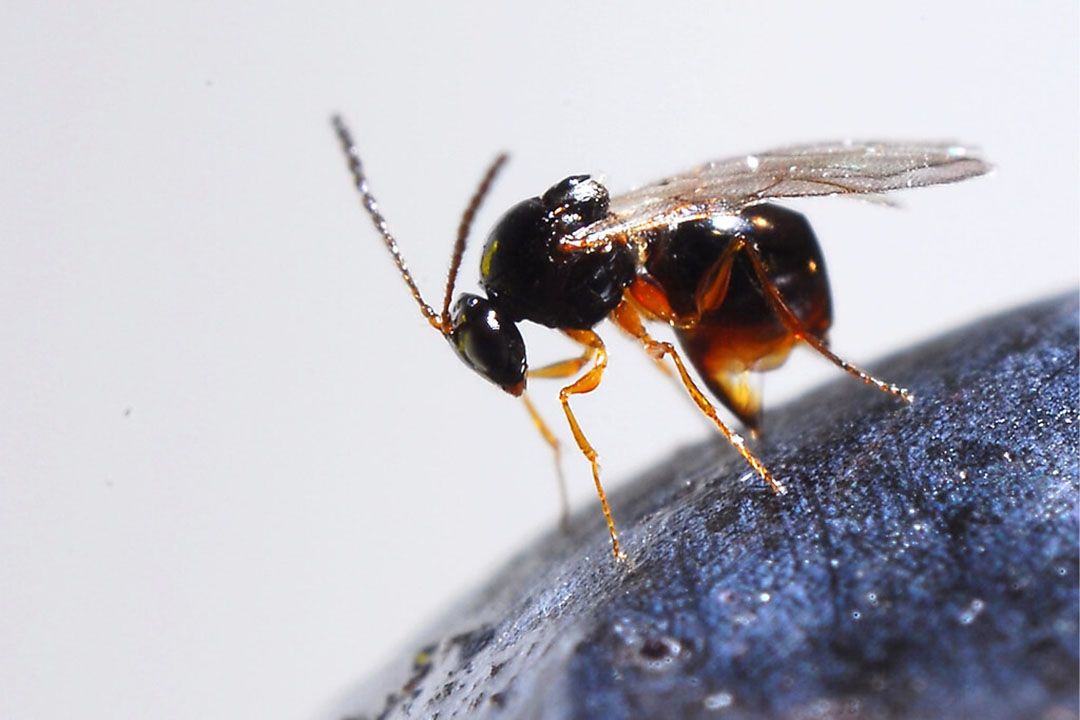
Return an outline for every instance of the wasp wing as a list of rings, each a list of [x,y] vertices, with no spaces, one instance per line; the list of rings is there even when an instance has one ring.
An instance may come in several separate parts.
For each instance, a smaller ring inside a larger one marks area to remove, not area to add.
[[[955,182],[986,173],[992,168],[971,148],[953,143],[933,142],[858,142],[844,141],[793,146],[706,163],[691,170],[612,198],[609,216],[578,231],[570,242],[590,244],[616,236],[628,237],[638,232],[686,220],[736,212],[745,206],[772,198],[841,195],[877,196],[894,190]]]

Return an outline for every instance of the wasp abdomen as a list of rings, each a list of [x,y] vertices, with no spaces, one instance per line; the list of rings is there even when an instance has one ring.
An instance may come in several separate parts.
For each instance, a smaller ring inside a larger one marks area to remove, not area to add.
[[[823,258],[814,233],[803,215],[777,205],[761,204],[746,208],[741,214],[684,223],[652,240],[644,269],[646,281],[660,288],[670,309],[645,308],[673,323],[687,355],[714,394],[751,428],[757,427],[761,401],[745,383],[743,373],[773,369],[784,362],[798,339],[774,310],[748,256],[739,250],[746,242],[754,245],[763,259],[769,278],[805,329],[822,338],[832,323],[831,300]]]

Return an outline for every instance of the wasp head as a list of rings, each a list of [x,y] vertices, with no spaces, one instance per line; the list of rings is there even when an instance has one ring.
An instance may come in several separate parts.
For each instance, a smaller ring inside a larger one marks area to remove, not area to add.
[[[524,342],[515,324],[501,316],[495,307],[488,299],[470,294],[462,294],[457,301],[452,312],[451,326],[447,338],[459,357],[474,371],[512,395],[519,396],[525,390],[527,365]]]

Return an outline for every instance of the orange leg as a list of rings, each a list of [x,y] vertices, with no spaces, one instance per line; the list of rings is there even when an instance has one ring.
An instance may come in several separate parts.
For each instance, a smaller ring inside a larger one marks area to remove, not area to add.
[[[673,379],[672,373],[669,367],[664,363],[663,359],[659,357],[651,356],[652,359],[656,368],[669,379]],[[622,325],[617,324],[617,327],[633,339],[637,340],[640,339]],[[633,312],[640,314],[641,311],[635,307]]]
[[[571,377],[577,373],[587,364],[592,360],[594,352],[591,349],[586,351],[583,355],[579,357],[557,362],[534,369],[529,370],[526,374],[531,378],[557,379]]]
[[[594,332],[585,330],[566,330],[566,335],[586,348],[580,357],[557,362],[529,371],[529,377],[552,379],[567,378],[574,375],[591,362],[593,367],[575,382],[561,390],[559,397],[575,440],[580,450],[590,462],[595,485],[612,541],[613,554],[618,561],[626,558],[621,551],[613,518],[599,475],[598,455],[585,436],[569,405],[569,395],[589,393],[598,386],[607,362],[607,356],[604,344]],[[532,403],[526,397],[526,405],[535,424],[558,457],[560,453],[558,441],[543,422]],[[565,488],[562,495],[565,499]],[[559,471],[561,477],[561,464]]]
[[[720,418],[715,408],[693,381],[676,349],[671,343],[658,341],[651,337],[645,329],[638,312],[624,300],[613,312],[611,316],[613,321],[643,344],[649,354],[658,360],[670,355],[685,388],[701,412],[711,419],[718,429],[747,462],[768,484],[775,493],[782,494],[786,492],[784,486],[777,481],[761,461],[747,448],[744,439],[738,434],[733,432]]]
[[[560,504],[560,524],[564,531],[569,528],[569,508],[566,483],[561,460],[561,447],[558,439],[543,420],[536,408],[526,393],[521,396],[532,421],[544,440],[552,450],[555,462]]]
[[[766,292],[766,296],[773,308],[791,332],[837,366],[866,383],[875,387],[908,403],[913,402],[914,396],[906,389],[894,384],[884,382],[872,376],[831,352],[823,340],[807,330],[784,301],[775,285],[769,278],[766,266],[760,254],[753,244],[748,242],[743,245],[743,249],[750,261],[758,278]]]
[[[573,395],[589,393],[597,388],[607,364],[607,353],[602,340],[592,330],[565,330],[566,335],[587,348],[581,364],[591,360],[593,366],[574,382],[562,389],[558,395],[574,438],[580,450],[590,463],[595,487],[599,498],[612,543],[612,551],[617,562],[627,558],[621,550],[613,517],[600,478],[600,470],[598,454],[587,439],[569,404],[569,398]],[[568,370],[579,360],[571,360],[548,367]],[[543,377],[555,377],[551,373]]]

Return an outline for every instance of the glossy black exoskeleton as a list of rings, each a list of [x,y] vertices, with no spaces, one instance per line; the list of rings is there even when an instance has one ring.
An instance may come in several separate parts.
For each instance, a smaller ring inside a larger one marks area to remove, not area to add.
[[[481,282],[493,304],[514,321],[529,320],[548,327],[563,329],[589,329],[605,318],[621,301],[624,289],[635,277],[634,255],[628,246],[614,243],[586,252],[568,251],[559,244],[568,235],[604,217],[609,205],[608,192],[600,182],[586,175],[567,177],[540,196],[520,202],[503,215],[492,231],[483,252],[481,263]]]
[[[635,276],[635,260],[627,245],[614,244],[588,252],[571,252],[560,247],[560,241],[571,233],[605,216],[608,206],[608,194],[602,184],[586,175],[568,177],[539,197],[528,198],[511,208],[498,222],[486,242],[481,261],[481,283],[488,295],[486,299],[465,293],[454,307],[448,339],[462,360],[475,371],[513,395],[519,395],[525,390],[527,366],[523,341],[514,324],[525,319],[551,328],[587,330],[606,318],[622,300],[623,292]]]

